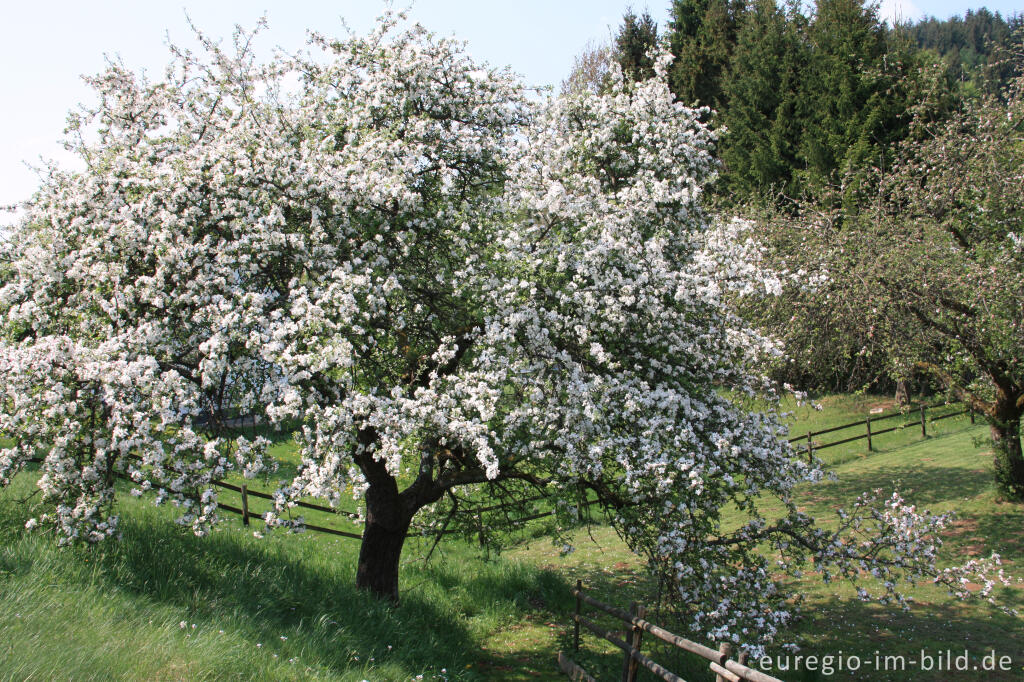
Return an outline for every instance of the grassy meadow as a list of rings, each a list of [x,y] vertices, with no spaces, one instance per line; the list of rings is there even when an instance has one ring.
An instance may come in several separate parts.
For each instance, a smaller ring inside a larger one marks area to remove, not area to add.
[[[559,679],[554,652],[571,647],[566,620],[574,605],[568,589],[579,578],[602,601],[623,605],[638,599],[657,614],[657,587],[610,529],[599,526],[576,532],[575,552],[564,556],[546,540],[527,540],[498,556],[485,556],[477,546],[460,541],[444,542],[426,564],[427,540],[410,537],[403,556],[400,606],[384,604],[353,589],[358,541],[309,533],[256,538],[235,519],[199,539],[171,523],[175,511],[126,497],[119,503],[124,541],[96,547],[57,548],[49,533],[26,533],[23,527],[38,501],[30,471],[0,494],[0,679],[212,679],[439,680],[504,680]],[[833,464],[838,480],[804,488],[801,496],[807,512],[827,518],[863,490],[899,483],[909,499],[934,511],[956,510],[961,515],[948,535],[944,554],[951,563],[997,550],[1007,561],[1009,573],[1024,575],[1024,507],[996,501],[984,427],[959,416],[929,425],[928,439],[912,426],[875,439],[875,452],[868,454],[864,440],[823,451],[824,460]],[[857,601],[851,587],[823,585],[811,575],[796,585],[806,600],[806,615],[792,633],[804,653],[855,655],[868,660],[874,653],[916,655],[920,651],[969,650],[974,665],[990,650],[1013,657],[1013,670],[1000,676],[987,673],[835,673],[838,679],[1024,679],[1023,622],[984,603],[956,603],[939,590],[922,584],[914,592],[916,605],[907,613]],[[821,399],[822,411],[796,406],[791,418],[794,435],[859,419],[886,399],[848,396]],[[617,677],[622,656],[587,634],[578,660],[600,679]],[[713,679],[704,665],[658,649],[655,657],[689,680]],[[997,588],[997,601],[1024,610],[1024,588]],[[274,453],[287,464],[294,455],[283,441]],[[821,676],[775,673],[785,679],[832,679]],[[822,442],[852,435],[852,431],[821,436]],[[338,517],[323,522],[345,529]]]

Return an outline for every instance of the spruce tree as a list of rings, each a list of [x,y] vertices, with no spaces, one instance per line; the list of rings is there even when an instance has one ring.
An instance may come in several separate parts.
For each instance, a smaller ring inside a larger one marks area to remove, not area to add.
[[[679,100],[688,104],[697,103],[720,111],[726,104],[722,86],[736,39],[739,21],[745,9],[745,3],[740,0],[673,0],[670,10],[669,46],[675,60],[670,76],[672,90]]]
[[[880,21],[875,6],[863,7],[860,0],[820,0],[808,33],[812,58],[802,83],[800,116],[806,120],[806,132],[801,145],[800,155],[806,182],[813,190],[820,190],[836,181],[840,172],[856,164],[871,160],[879,140],[874,135],[885,127],[884,79],[880,77],[886,50],[886,30]]]
[[[640,18],[629,9],[623,18],[623,22],[615,39],[615,58],[627,80],[636,81],[646,80],[654,76],[654,64],[651,56],[658,43],[657,25],[647,11]]]
[[[720,116],[728,132],[722,140],[722,157],[726,167],[725,180],[728,189],[739,199],[775,190],[794,195],[793,170],[797,166],[802,129],[798,113],[799,85],[809,58],[804,38],[805,20],[794,5],[784,11],[772,0],[758,0],[743,17],[738,33],[737,42],[722,92],[729,103]]]

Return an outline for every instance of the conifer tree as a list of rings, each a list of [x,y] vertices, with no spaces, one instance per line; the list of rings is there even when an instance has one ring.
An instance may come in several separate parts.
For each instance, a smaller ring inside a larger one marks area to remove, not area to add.
[[[917,48],[909,32],[900,26],[888,30],[880,21],[875,7],[861,7],[857,0],[822,0],[808,31],[810,59],[799,100],[804,109],[800,117],[806,121],[799,160],[807,190],[828,204],[831,195],[852,211],[875,191],[878,170],[885,171],[893,162],[895,146],[911,134],[911,120],[943,121],[953,109],[953,84],[948,77],[935,80],[934,56]]]
[[[639,17],[630,10],[623,16],[623,21],[615,40],[615,59],[619,64],[626,79],[633,82],[650,79],[654,74],[654,66],[652,55],[658,41],[657,25],[647,11]]]
[[[743,17],[728,75],[723,84],[723,92],[730,105],[722,112],[722,120],[728,132],[722,142],[722,157],[725,163],[728,190],[743,196],[775,190],[793,194],[793,169],[797,166],[802,126],[798,116],[799,84],[809,58],[804,40],[805,20],[794,5],[784,11],[772,0],[758,0]]]
[[[879,140],[876,134],[885,130],[886,119],[882,111],[886,108],[884,79],[881,75],[886,54],[886,31],[879,19],[876,7],[864,7],[859,0],[820,0],[808,33],[812,59],[807,70],[800,99],[806,118],[806,132],[801,147],[801,159],[805,168],[805,179],[812,189],[819,189],[835,181],[839,173],[859,163],[869,162]]]
[[[726,105],[722,85],[736,40],[739,21],[746,4],[740,0],[674,0],[670,9],[669,46],[675,59],[671,74],[671,87],[677,98],[688,105],[694,103],[720,110]]]

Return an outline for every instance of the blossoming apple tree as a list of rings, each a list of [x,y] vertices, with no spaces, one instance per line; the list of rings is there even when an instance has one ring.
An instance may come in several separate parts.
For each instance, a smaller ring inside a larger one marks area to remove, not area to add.
[[[315,52],[257,64],[240,32],[232,52],[206,40],[206,58],[179,50],[163,81],[148,82],[116,64],[92,80],[99,104],[71,119],[71,145],[84,162],[81,172],[50,171],[11,237],[0,271],[0,431],[11,443],[0,451],[0,483],[6,484],[32,458],[42,458],[38,484],[53,507],[29,525],[52,526],[64,540],[95,542],[116,534],[115,479],[119,474],[181,507],[181,520],[201,534],[218,519],[215,480],[233,469],[252,477],[264,467],[267,443],[225,427],[231,414],[255,412],[296,428],[303,463],[295,479],[281,489],[267,525],[287,525],[289,507],[302,496],[363,498],[365,525],[355,583],[383,596],[397,598],[399,557],[414,517],[439,520],[490,494],[508,502],[542,494],[570,521],[579,517],[586,498],[595,496],[625,540],[670,578],[698,633],[752,643],[771,637],[789,618],[788,596],[773,575],[813,563],[826,574],[856,578],[864,568],[885,580],[882,598],[895,598],[898,579],[927,575],[957,586],[967,569],[942,572],[935,567],[938,518],[918,512],[896,496],[880,507],[865,500],[827,531],[796,510],[793,486],[822,476],[820,469],[793,456],[776,415],[743,409],[742,398],[764,388],[754,366],[775,348],[725,307],[727,294],[778,288],[739,222],[715,222],[701,208],[701,189],[715,175],[714,135],[669,93],[662,58],[656,79],[633,85],[616,79],[609,92],[531,102],[513,75],[475,64],[457,44],[390,16],[366,37],[311,41]],[[725,507],[741,508],[749,521],[729,528],[719,519]],[[785,511],[768,519],[760,510],[763,499],[781,501]]]

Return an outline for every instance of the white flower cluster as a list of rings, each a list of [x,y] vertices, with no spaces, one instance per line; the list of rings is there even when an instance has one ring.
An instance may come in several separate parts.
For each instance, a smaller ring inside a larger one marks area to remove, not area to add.
[[[702,187],[715,176],[714,135],[665,86],[666,57],[658,60],[658,78],[634,85],[614,77],[609,92],[529,103],[515,77],[473,64],[459,45],[387,15],[367,38],[312,41],[329,59],[302,55],[258,67],[240,34],[233,55],[206,40],[210,60],[179,51],[164,82],[148,84],[115,65],[93,80],[101,104],[76,127],[99,126],[98,141],[77,143],[87,171],[49,175],[13,236],[14,251],[0,267],[0,430],[15,443],[0,451],[0,485],[32,458],[43,458],[39,484],[55,509],[37,521],[57,527],[64,538],[96,541],[116,531],[109,511],[119,475],[181,507],[183,521],[202,534],[216,518],[217,496],[209,482],[234,469],[252,477],[262,469],[267,442],[242,438],[225,425],[234,414],[259,411],[276,424],[298,425],[303,464],[294,482],[277,492],[268,525],[301,526],[288,512],[299,497],[366,496],[368,533],[378,523],[403,536],[413,515],[467,485],[512,494],[537,485],[575,511],[585,491],[596,491],[630,545],[662,567],[693,612],[693,628],[715,638],[754,643],[770,638],[790,617],[786,597],[756,546],[768,538],[793,566],[812,558],[852,576],[855,568],[935,573],[930,532],[940,524],[898,504],[848,530],[870,533],[883,552],[861,552],[843,535],[829,535],[794,510],[792,486],[822,477],[821,470],[793,459],[777,416],[748,412],[728,396],[752,395],[762,384],[754,363],[779,351],[727,309],[724,293],[777,292],[780,278],[764,270],[745,223],[711,221],[700,206]],[[757,509],[761,496],[780,498],[790,510],[785,520],[769,527]],[[736,532],[721,528],[718,510],[737,505],[753,519]]]

